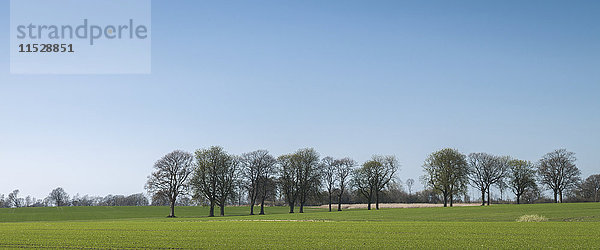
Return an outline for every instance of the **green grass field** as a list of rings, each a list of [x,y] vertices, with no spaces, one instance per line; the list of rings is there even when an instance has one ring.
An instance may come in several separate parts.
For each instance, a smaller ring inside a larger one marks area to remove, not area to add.
[[[265,216],[247,216],[248,207],[226,207],[227,217],[205,218],[208,211],[205,207],[180,207],[176,209],[177,219],[164,218],[168,213],[168,207],[76,207],[0,209],[0,247],[8,248],[27,247],[52,248],[269,248],[289,247],[300,248],[441,248],[596,248],[600,248],[600,203],[573,204],[495,205],[488,207],[420,208],[383,209],[378,211],[354,210],[331,212],[318,208],[308,208],[304,214],[287,214],[287,207],[269,207]],[[548,218],[548,222],[515,222],[518,217],[529,214],[537,214]]]

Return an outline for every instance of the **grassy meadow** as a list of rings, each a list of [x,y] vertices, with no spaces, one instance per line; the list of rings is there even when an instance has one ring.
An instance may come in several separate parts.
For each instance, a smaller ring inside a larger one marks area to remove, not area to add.
[[[177,207],[176,212],[177,218],[164,218],[168,213],[168,207],[76,207],[0,209],[0,247],[7,248],[27,247],[50,248],[222,248],[279,248],[283,247],[306,248],[457,248],[600,248],[600,203],[573,204],[495,205],[487,207],[420,208],[394,208],[370,211],[359,209],[336,212],[329,212],[321,208],[308,208],[304,214],[287,214],[287,207],[268,207],[264,216],[247,216],[249,207],[227,207],[225,217],[207,218],[208,209],[204,207]],[[536,214],[547,218],[547,222],[515,222],[520,216]]]

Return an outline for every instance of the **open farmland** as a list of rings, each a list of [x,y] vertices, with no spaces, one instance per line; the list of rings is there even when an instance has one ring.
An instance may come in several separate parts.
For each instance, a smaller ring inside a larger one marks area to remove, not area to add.
[[[99,248],[207,248],[256,247],[275,248],[282,247],[329,248],[374,247],[387,248],[410,247],[442,247],[545,248],[553,247],[564,248],[598,248],[600,244],[600,203],[583,203],[576,204],[497,205],[488,207],[418,208],[393,208],[371,211],[356,209],[340,212],[329,212],[320,208],[309,208],[305,214],[287,214],[286,207],[268,207],[266,216],[246,216],[248,207],[231,207],[226,210],[229,216],[212,218],[204,217],[208,209],[201,207],[181,207],[176,210],[179,217],[174,219],[164,218],[168,211],[168,207],[79,207],[0,209],[0,247]],[[535,214],[548,218],[548,222],[516,222],[519,216]]]

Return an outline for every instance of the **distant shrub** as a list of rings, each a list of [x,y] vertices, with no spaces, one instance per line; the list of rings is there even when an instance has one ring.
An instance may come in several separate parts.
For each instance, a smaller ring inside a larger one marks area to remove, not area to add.
[[[520,222],[544,222],[549,220],[546,217],[538,215],[524,215],[522,216],[515,221]]]

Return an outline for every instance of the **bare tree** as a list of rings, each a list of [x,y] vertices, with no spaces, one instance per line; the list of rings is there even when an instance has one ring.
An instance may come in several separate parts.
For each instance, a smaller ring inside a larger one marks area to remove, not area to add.
[[[484,153],[470,153],[468,159],[469,172],[468,177],[472,186],[478,189],[481,193],[481,200],[482,202],[481,206],[485,206],[485,197],[488,186],[487,177],[485,173],[485,169],[489,169],[492,161],[492,156]]]
[[[478,188],[481,193],[482,206],[485,205],[485,196],[487,192],[487,204],[489,207],[491,199],[490,192],[490,187],[503,181],[507,173],[509,157],[499,157],[484,153],[470,153],[468,159],[469,172],[468,176],[472,186]]]
[[[278,157],[278,161],[280,175],[279,180],[279,185],[281,186],[281,190],[289,207],[289,213],[294,213],[295,204],[297,200],[299,189],[299,170],[293,159],[294,158],[292,154],[282,155]]]
[[[516,197],[517,204],[521,204],[521,197],[529,190],[538,189],[535,180],[535,170],[532,163],[528,161],[518,160],[512,160],[509,165],[510,165],[508,176],[508,184],[512,190]]]
[[[2,194],[0,194],[0,208],[9,208],[10,206],[8,201],[9,200],[4,198],[6,197]]]
[[[487,191],[488,195],[488,207],[492,201],[490,192],[490,188],[492,185],[498,187],[501,193],[501,200],[502,198],[503,192],[506,188],[507,185],[505,181],[508,174],[509,168],[510,170],[510,165],[511,157],[507,156],[496,156],[496,159],[494,163],[493,169],[490,180],[491,184]]]
[[[412,195],[412,188],[414,184],[414,179],[410,178],[406,180],[406,184],[409,192],[409,196]]]
[[[563,191],[573,187],[577,184],[580,179],[580,170],[576,167],[575,162],[576,161],[575,154],[564,149],[559,149],[545,155],[539,162],[538,167],[538,172],[541,178],[541,182],[554,192],[554,203],[563,202]]]
[[[592,175],[587,178],[586,179],[581,185],[580,187],[581,191],[584,195],[586,198],[590,198],[595,202],[599,202],[600,200],[600,174],[595,174],[597,175]]]
[[[265,215],[265,202],[266,198],[270,195],[274,195],[276,188],[276,184],[274,179],[274,175],[276,171],[276,167],[277,161],[273,156],[269,155],[264,157],[261,175],[259,178],[259,185],[260,193],[259,191],[260,207],[260,211],[259,215]]]
[[[229,158],[221,147],[212,147],[208,149],[197,150],[195,153],[196,161],[196,165],[192,179],[191,184],[194,191],[194,196],[197,198],[203,197],[207,199],[209,203],[209,217],[214,217],[214,211],[217,201],[217,188],[218,183],[217,176],[219,165],[226,165]]]
[[[239,158],[231,155],[229,155],[229,161],[219,169],[217,177],[218,186],[216,195],[217,199],[217,204],[220,208],[220,216],[224,216],[224,209],[226,205],[227,200],[234,192],[235,184],[239,176],[240,161]]]
[[[236,187],[235,189],[237,201],[237,205],[240,206],[245,203],[244,202],[243,200],[245,195],[245,194],[249,193],[247,192],[248,187],[247,189],[248,184],[246,182],[242,177],[237,181],[235,185]]]
[[[321,174],[318,154],[313,148],[306,148],[295,151],[295,153],[287,155],[283,155],[278,158],[280,176],[279,181],[283,194],[290,208],[290,213],[294,213],[294,207],[296,202],[298,202],[300,206],[300,213],[303,213],[304,205],[310,196],[317,193],[317,190],[320,185]]]
[[[380,197],[382,190],[394,179],[395,175],[399,168],[399,164],[395,156],[373,156],[373,160],[378,162],[381,164],[376,164],[375,173],[375,178],[374,182],[375,186],[375,195],[376,209],[379,210]]]
[[[167,197],[170,204],[170,213],[168,217],[175,217],[174,209],[178,195],[187,193],[188,189],[188,180],[192,172],[193,164],[193,155],[187,152],[176,150],[164,156],[155,163],[154,166],[155,171],[151,173],[145,186],[148,192],[155,195],[159,193]]]
[[[426,160],[423,167],[426,174],[422,177],[424,184],[435,191],[442,194],[444,201],[444,207],[448,207],[448,202],[452,207],[454,195],[459,193],[465,190],[468,179],[468,165],[466,160],[466,156],[454,149],[446,148],[431,154]]]
[[[261,186],[261,183],[266,183],[260,180],[262,179],[271,177],[276,160],[273,156],[271,156],[267,150],[259,150],[243,154],[241,157],[242,170],[244,178],[247,183],[248,196],[250,204],[250,215],[254,215],[254,207],[259,194],[266,192],[265,187]],[[261,211],[264,215],[264,209],[261,208]],[[265,206],[261,203],[261,207]]]
[[[267,169],[262,178],[259,179],[260,183],[261,192],[259,192],[259,194],[258,198],[260,201],[260,211],[259,215],[264,215],[265,213],[265,202],[267,198],[268,197],[272,197],[275,195],[276,191],[276,187],[277,185],[274,178],[273,177],[274,167],[274,163],[272,169]]]
[[[31,207],[29,206],[33,205],[35,198],[32,198],[32,197],[28,195],[28,197],[27,195],[24,201],[24,204],[22,204],[26,207]]]
[[[311,195],[318,193],[318,188],[320,185],[321,174],[319,160],[319,155],[314,149],[310,148],[304,148],[306,149],[301,149],[295,152],[292,158],[292,162],[297,166],[298,174],[298,197],[300,205],[299,212],[302,213],[304,212],[304,207],[306,202]]]
[[[357,162],[347,157],[337,160],[337,162],[335,171],[337,182],[339,183],[338,204],[338,211],[342,211],[341,207],[342,201],[342,197],[346,188],[346,184]]]
[[[68,205],[69,201],[69,196],[64,190],[62,187],[55,188],[57,189],[52,190],[47,199],[58,207]]]
[[[263,150],[253,151],[254,152],[246,153],[242,154],[241,159],[242,174],[244,182],[245,182],[250,206],[250,215],[254,215],[254,208],[255,204],[259,191],[259,180],[261,175],[260,173],[261,159],[263,154],[261,151]]]
[[[336,175],[337,165],[339,162],[335,160],[331,157],[326,157],[322,159],[321,167],[323,171],[323,183],[325,186],[328,193],[328,204],[329,212],[333,211],[332,210],[332,201],[333,193],[337,180]]]
[[[220,207],[220,215],[224,217],[224,209],[228,197],[233,194],[235,181],[238,177],[239,159],[226,153],[221,147],[215,146],[208,149],[197,150],[195,154],[197,163],[192,180],[192,185],[195,192],[195,197],[204,196],[210,203],[209,217],[213,217],[215,204]]]
[[[17,208],[22,206],[22,205],[19,198],[18,199],[18,195],[20,191],[17,189],[15,190],[14,190],[10,193],[9,193],[7,198],[9,206],[12,207],[17,207]]]
[[[364,163],[360,168],[356,169],[353,173],[353,183],[358,193],[365,197],[367,200],[367,206],[368,210],[371,210],[371,205],[375,191],[376,183],[376,169],[380,167],[381,163],[375,160],[371,160]]]
[[[498,189],[500,192],[500,200],[503,201],[504,201],[504,193],[508,187],[508,183],[507,185],[505,178],[495,184],[495,185]]]
[[[356,187],[358,192],[364,196],[367,200],[367,205],[369,211],[371,208],[371,204],[374,197],[376,205],[376,209],[379,209],[379,200],[381,191],[391,182],[398,168],[398,162],[394,156],[373,156],[372,160],[365,162],[361,168],[357,169],[354,173],[354,184]]]

